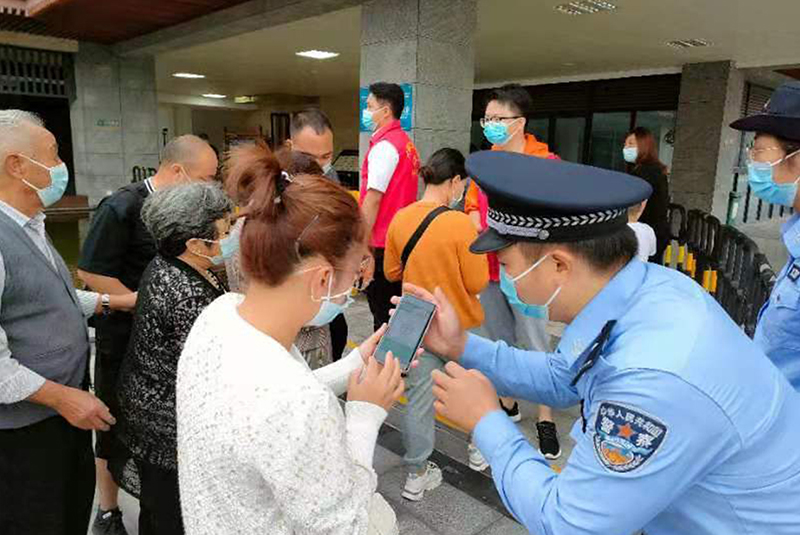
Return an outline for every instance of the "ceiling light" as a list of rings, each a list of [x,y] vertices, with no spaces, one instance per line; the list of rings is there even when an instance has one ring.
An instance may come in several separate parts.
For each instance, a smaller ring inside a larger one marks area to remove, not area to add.
[[[227,95],[211,93],[207,93],[209,94],[203,94],[202,96],[206,98],[219,99],[223,99],[227,97]]]
[[[334,58],[340,55],[339,53],[333,52],[314,50],[310,50],[308,51],[303,51],[295,53],[298,56],[320,60],[324,60]]]
[[[257,101],[257,97],[255,96],[237,96],[234,98],[234,102],[238,104],[244,104],[253,103]]]
[[[561,13],[575,16],[580,15],[593,14],[601,12],[608,12],[616,10],[617,6],[610,2],[602,0],[576,0],[571,2],[557,5],[554,9]]]
[[[185,72],[177,72],[172,74],[172,76],[177,78],[194,79],[202,79],[206,77],[205,75]]]
[[[667,42],[666,45],[680,50],[692,48],[708,47],[713,45],[710,41],[703,39],[688,39],[684,40],[675,40]]]

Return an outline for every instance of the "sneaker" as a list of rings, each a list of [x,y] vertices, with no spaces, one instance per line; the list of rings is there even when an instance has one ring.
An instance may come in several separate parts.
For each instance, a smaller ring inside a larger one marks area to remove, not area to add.
[[[520,422],[522,418],[519,409],[519,405],[515,400],[513,407],[509,409],[501,401],[500,404],[503,409],[512,422],[516,423]]]
[[[92,528],[92,533],[95,535],[128,535],[123,523],[123,518],[121,509],[117,508],[110,511],[103,511],[99,509]]]
[[[562,453],[558,438],[556,426],[554,422],[542,421],[536,424],[538,434],[539,450],[546,459],[553,460],[559,459]]]
[[[468,445],[469,464],[469,468],[473,470],[478,472],[482,472],[487,469],[489,465],[478,448],[472,444]]]
[[[404,498],[411,501],[421,501],[426,491],[432,490],[440,486],[442,482],[442,473],[440,468],[435,463],[429,462],[425,474],[421,475],[413,474],[408,474],[402,496]]]

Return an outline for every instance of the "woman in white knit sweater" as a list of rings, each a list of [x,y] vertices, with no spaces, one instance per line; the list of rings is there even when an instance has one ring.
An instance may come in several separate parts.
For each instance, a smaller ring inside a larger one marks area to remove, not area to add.
[[[253,191],[241,237],[242,264],[249,281],[246,295],[229,294],[214,301],[196,321],[180,357],[177,382],[178,458],[181,498],[186,534],[327,534],[388,535],[398,532],[393,511],[376,492],[377,477],[371,465],[377,433],[389,409],[405,389],[396,360],[389,358],[383,368],[372,357],[378,334],[348,358],[313,373],[292,343],[303,326],[327,324],[349,304],[351,289],[360,276],[365,250],[365,228],[356,202],[344,189],[320,177],[287,175],[264,146],[236,148],[228,163],[228,185]],[[346,384],[349,397],[344,412],[334,394]],[[362,352],[370,357],[362,370]]]

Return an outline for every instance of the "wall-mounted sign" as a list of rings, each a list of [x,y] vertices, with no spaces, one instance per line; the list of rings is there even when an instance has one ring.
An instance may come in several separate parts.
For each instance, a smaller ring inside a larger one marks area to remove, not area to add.
[[[412,125],[413,97],[413,86],[410,84],[399,84],[403,91],[405,99],[404,108],[400,119],[402,128],[407,131],[411,131]],[[363,112],[367,107],[367,101],[369,94],[369,87],[362,87],[360,90],[360,99],[359,120],[361,133],[370,131],[363,122]]]
[[[121,125],[121,121],[118,119],[98,119],[96,123],[97,127],[106,127],[119,128]]]

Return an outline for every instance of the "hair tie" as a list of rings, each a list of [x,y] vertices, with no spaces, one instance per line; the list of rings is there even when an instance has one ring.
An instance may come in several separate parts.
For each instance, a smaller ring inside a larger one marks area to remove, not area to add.
[[[293,183],[293,178],[287,171],[282,171],[280,179],[276,182],[276,186],[277,194],[274,200],[274,204],[280,204],[282,201],[281,196],[285,190],[289,183]]]

